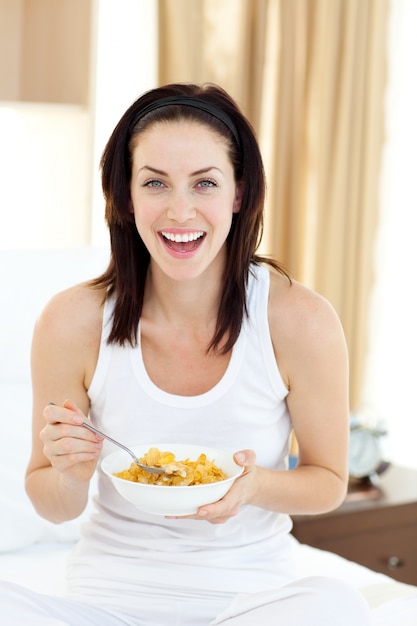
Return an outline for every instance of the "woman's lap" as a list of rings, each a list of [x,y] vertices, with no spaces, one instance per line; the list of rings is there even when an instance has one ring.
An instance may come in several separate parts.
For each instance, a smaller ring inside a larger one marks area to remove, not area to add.
[[[185,594],[180,598],[171,597],[160,590],[159,601],[156,597],[139,600],[135,612],[130,608],[128,614],[124,608],[101,608],[91,603],[68,597],[49,596],[36,593],[12,583],[0,582],[0,605],[2,609],[2,617],[9,626],[98,626],[201,626],[252,626],[257,623],[266,626],[298,626],[305,623],[311,626],[332,626],[336,623],[341,626],[368,626],[371,622],[368,608],[360,594],[338,581],[320,577],[312,577],[300,580],[275,590],[253,594],[237,594],[226,607],[224,596],[216,602],[214,597],[206,596],[197,597]]]
[[[3,623],[9,626],[98,626],[119,626],[129,624],[125,621],[118,621],[111,615],[94,606],[73,600],[69,598],[41,594],[15,584],[1,581],[0,586],[0,603]]]
[[[212,622],[210,626],[222,625],[227,626],[252,626],[257,623],[266,626],[298,626],[306,624],[310,626],[353,626],[370,626],[371,622],[370,610],[361,594],[344,583],[330,578],[317,576],[298,580],[275,590],[253,594],[238,594],[227,609]]]

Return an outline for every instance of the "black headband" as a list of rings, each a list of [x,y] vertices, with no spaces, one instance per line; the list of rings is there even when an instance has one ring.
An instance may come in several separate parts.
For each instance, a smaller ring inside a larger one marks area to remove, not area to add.
[[[185,105],[199,109],[208,113],[222,122],[231,132],[239,148],[241,147],[240,138],[236,128],[230,117],[215,105],[212,104],[200,98],[192,96],[172,96],[168,97],[162,98],[150,104],[139,110],[134,119],[132,126],[132,128],[136,125],[139,120],[149,113],[159,108],[171,105]]]

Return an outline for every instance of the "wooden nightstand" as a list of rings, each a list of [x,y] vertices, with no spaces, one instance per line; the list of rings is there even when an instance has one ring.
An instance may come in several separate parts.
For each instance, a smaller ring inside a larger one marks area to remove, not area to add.
[[[351,483],[346,500],[340,508],[331,513],[315,516],[293,516],[293,534],[299,541],[340,555],[374,570],[388,575],[399,581],[417,585],[417,471],[399,467],[391,466],[380,478],[377,487],[371,484]]]

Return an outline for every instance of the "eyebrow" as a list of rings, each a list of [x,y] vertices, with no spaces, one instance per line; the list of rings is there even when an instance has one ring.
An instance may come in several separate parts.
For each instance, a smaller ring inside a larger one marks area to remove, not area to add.
[[[204,174],[214,169],[220,172],[222,171],[217,167],[215,166],[208,166],[203,168],[202,168],[191,173],[190,175],[193,176]],[[162,170],[146,165],[138,170],[138,174],[143,170],[145,169],[162,176],[168,176],[168,173]]]

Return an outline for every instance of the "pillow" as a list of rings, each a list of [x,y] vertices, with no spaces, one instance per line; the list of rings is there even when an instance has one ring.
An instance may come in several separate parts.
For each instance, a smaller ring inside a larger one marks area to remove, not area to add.
[[[5,383],[0,381],[0,394],[2,410],[2,432],[0,432],[0,504],[2,513],[0,517],[0,553],[24,548],[38,542],[74,541],[78,538],[80,522],[88,515],[90,507],[77,519],[57,525],[47,521],[39,516],[34,509],[25,491],[24,484],[25,473],[31,450],[31,390],[29,384],[13,382]]]
[[[0,251],[0,304],[2,327],[0,338],[0,381],[19,380],[30,381],[30,351],[32,335],[35,322],[39,314],[52,295],[73,285],[97,276],[106,268],[109,256],[108,250],[104,248],[83,247],[79,248],[56,250],[8,250]]]
[[[3,330],[0,336],[0,393],[2,413],[0,436],[0,502],[2,513],[0,517],[0,552],[19,549],[40,541],[72,541],[78,537],[80,521],[89,513],[85,513],[78,519],[56,526],[37,515],[24,489],[24,477],[31,449],[31,412],[30,351],[33,328],[36,318],[48,299],[55,293],[71,285],[98,275],[106,268],[110,254],[107,248],[82,247],[58,250],[10,250],[0,251],[0,306]]]

